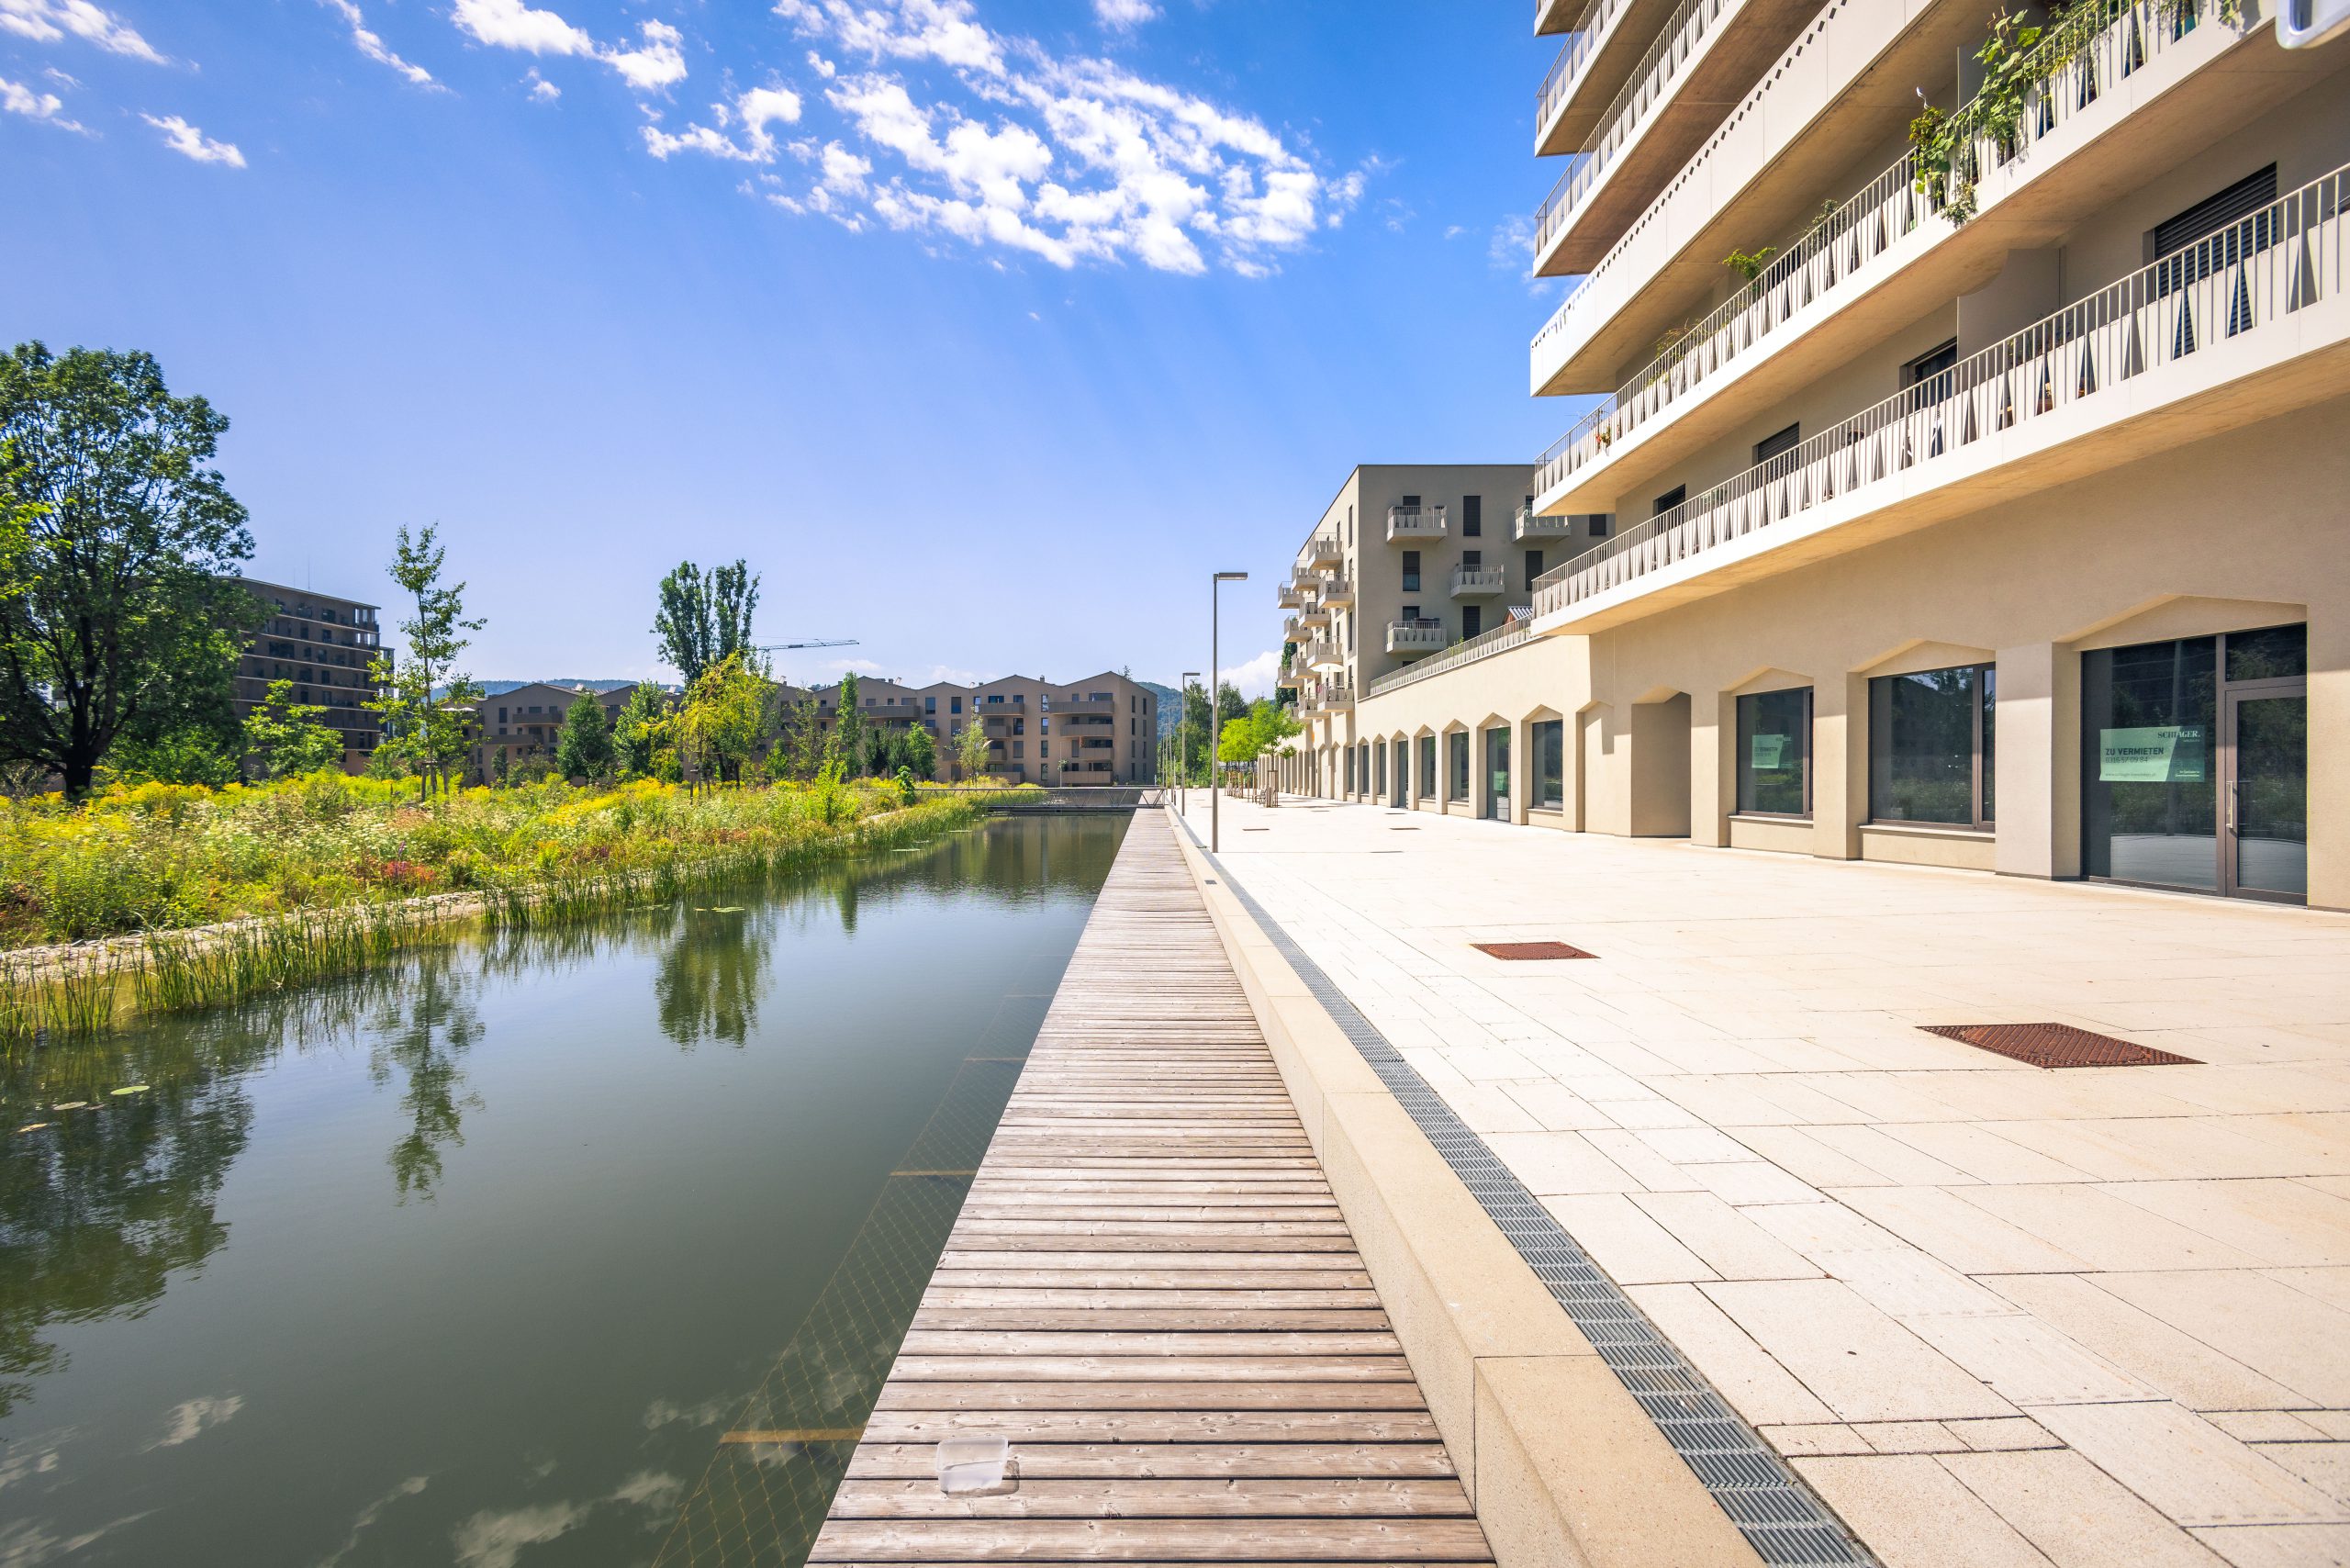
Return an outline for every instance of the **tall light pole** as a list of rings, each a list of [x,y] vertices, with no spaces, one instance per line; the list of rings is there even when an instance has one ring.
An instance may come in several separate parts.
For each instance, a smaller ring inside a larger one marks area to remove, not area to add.
[[[1211,768],[1211,853],[1220,853],[1220,833],[1219,793],[1216,788],[1220,739],[1220,705],[1218,701],[1220,587],[1226,582],[1247,581],[1247,572],[1227,571],[1214,573],[1212,579],[1212,616],[1211,657],[1208,675],[1211,732],[1209,747]]]
[[[1188,698],[1189,683],[1198,678],[1200,672],[1181,672],[1181,678],[1182,694],[1178,763],[1179,783],[1179,814],[1187,816],[1188,767]]]

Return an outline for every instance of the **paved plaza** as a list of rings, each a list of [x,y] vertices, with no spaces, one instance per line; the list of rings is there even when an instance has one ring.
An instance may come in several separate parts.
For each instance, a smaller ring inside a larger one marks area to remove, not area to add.
[[[1946,1565],[2350,1563],[2350,916],[2114,889],[1574,834],[1362,805],[1292,800],[1272,811],[1222,801],[1225,864],[1654,1320],[1893,1568]],[[1923,1025],[2060,1022],[2196,1058],[2199,1064],[2043,1070],[1924,1032]],[[1593,960],[1502,962],[1470,944],[1549,937],[1590,950]],[[1192,792],[1189,821],[1204,840],[1207,798]]]

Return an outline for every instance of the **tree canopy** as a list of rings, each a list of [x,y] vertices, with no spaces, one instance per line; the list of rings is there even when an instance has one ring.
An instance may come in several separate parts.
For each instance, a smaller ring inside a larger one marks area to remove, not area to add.
[[[342,734],[317,722],[328,710],[323,706],[293,702],[293,682],[285,678],[270,682],[265,696],[246,717],[241,727],[246,748],[267,778],[280,779],[341,767],[345,746]]]
[[[465,618],[463,599],[466,583],[442,584],[445,548],[438,544],[437,526],[428,525],[413,537],[404,524],[396,535],[396,556],[389,574],[416,604],[413,617],[397,624],[406,641],[406,657],[396,666],[388,652],[377,655],[369,670],[379,696],[363,705],[384,715],[389,734],[385,744],[445,787],[449,768],[462,758],[469,744],[468,721],[483,692],[469,677],[453,671],[454,660],[471,641],[462,633],[480,629],[486,622]]]
[[[653,627],[662,655],[678,669],[689,688],[708,668],[734,655],[751,655],[751,626],[759,594],[759,579],[741,558],[706,573],[692,562],[683,562],[662,579],[658,590],[658,605]]]
[[[594,693],[582,691],[568,707],[556,743],[556,771],[565,778],[600,780],[611,773],[615,758],[612,736],[602,706]]]
[[[86,793],[101,758],[122,738],[158,739],[194,727],[224,749],[236,742],[229,681],[242,634],[262,620],[262,608],[236,575],[254,549],[243,510],[211,462],[229,421],[200,397],[173,397],[151,355],[76,348],[58,356],[35,341],[0,356],[0,760],[54,768],[70,794]]]

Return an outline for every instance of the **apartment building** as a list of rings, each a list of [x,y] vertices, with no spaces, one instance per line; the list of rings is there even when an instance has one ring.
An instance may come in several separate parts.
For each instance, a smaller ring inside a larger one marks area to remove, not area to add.
[[[319,722],[343,734],[346,771],[361,771],[381,738],[381,718],[363,705],[378,695],[370,666],[382,653],[376,605],[253,579],[237,579],[259,599],[267,617],[247,641],[238,659],[233,679],[235,707],[241,719],[252,713],[275,680],[291,681],[293,700],[326,709]]]
[[[981,724],[989,740],[989,775],[1011,780],[1060,786],[1147,785],[1155,781],[1158,719],[1155,694],[1124,676],[1106,671],[1080,681],[1059,683],[1016,676],[970,686],[944,682],[918,687],[878,678],[858,678],[858,709],[867,723],[884,727],[920,724],[933,735],[938,759],[937,781],[957,778],[959,736],[969,724]],[[826,728],[838,724],[838,685],[813,689]]]
[[[532,682],[487,698],[473,706],[471,778],[476,781],[493,780],[535,759],[553,764],[563,723],[570,708],[586,689],[550,682]],[[610,727],[629,701],[632,687],[625,686],[587,693],[596,699]]]
[[[2100,0],[2019,14],[2042,31],[2019,73],[1986,76],[1976,57],[2003,7],[1991,0],[1541,0],[1537,30],[1566,35],[1537,101],[1537,154],[1568,159],[1536,222],[1537,270],[1573,280],[1530,347],[1536,395],[1593,398],[1525,483],[1537,518],[1612,515],[1616,526],[1534,583],[1530,615],[1353,685],[1350,767],[1312,749],[1286,765],[1289,788],[1553,827],[2350,908],[2350,559],[2338,536],[2350,485],[2350,39],[2287,48],[2274,0]]]

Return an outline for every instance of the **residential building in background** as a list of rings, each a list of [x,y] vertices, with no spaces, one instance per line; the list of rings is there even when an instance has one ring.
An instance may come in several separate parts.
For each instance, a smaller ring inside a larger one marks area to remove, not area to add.
[[[1384,671],[1302,644],[1351,696],[1351,767],[1335,722],[1286,767],[1288,788],[1573,830],[2350,907],[2350,578],[2339,534],[2350,483],[2350,41],[2282,48],[2273,0],[2118,0],[2063,8],[2018,76],[1975,64],[2000,0],[1604,0],[1584,9],[1550,0],[1537,28],[1567,36],[1538,98],[1537,153],[1572,156],[1536,219],[1536,270],[1574,281],[1530,347],[1537,395],[1598,396],[1525,482],[1534,517],[1613,517],[1609,532],[1541,573],[1527,617]],[[1317,534],[1302,569],[1360,563]],[[1913,149],[1914,86],[1943,118]]]
[[[1017,676],[968,686],[945,682],[916,687],[879,678],[858,677],[858,709],[867,723],[887,728],[920,725],[932,734],[938,760],[936,781],[957,778],[959,735],[968,724],[981,723],[989,739],[989,774],[1012,781],[1062,786],[1147,785],[1155,781],[1158,717],[1156,694],[1125,676],[1107,671],[1080,680],[1060,683]],[[827,728],[837,726],[839,689],[836,684],[811,690]]]
[[[382,653],[375,604],[252,579],[238,579],[260,599],[267,617],[248,640],[239,658],[234,677],[235,707],[241,719],[252,713],[275,680],[291,681],[293,701],[325,708],[319,722],[342,733],[346,772],[360,772],[382,736],[381,717],[363,705],[378,696],[371,665]]]
[[[571,706],[583,692],[596,699],[610,727],[628,702],[634,687],[624,685],[602,691],[553,682],[531,682],[486,698],[472,706],[474,713],[471,778],[479,782],[499,778],[501,760],[506,776],[535,759],[552,766],[564,721]]]

